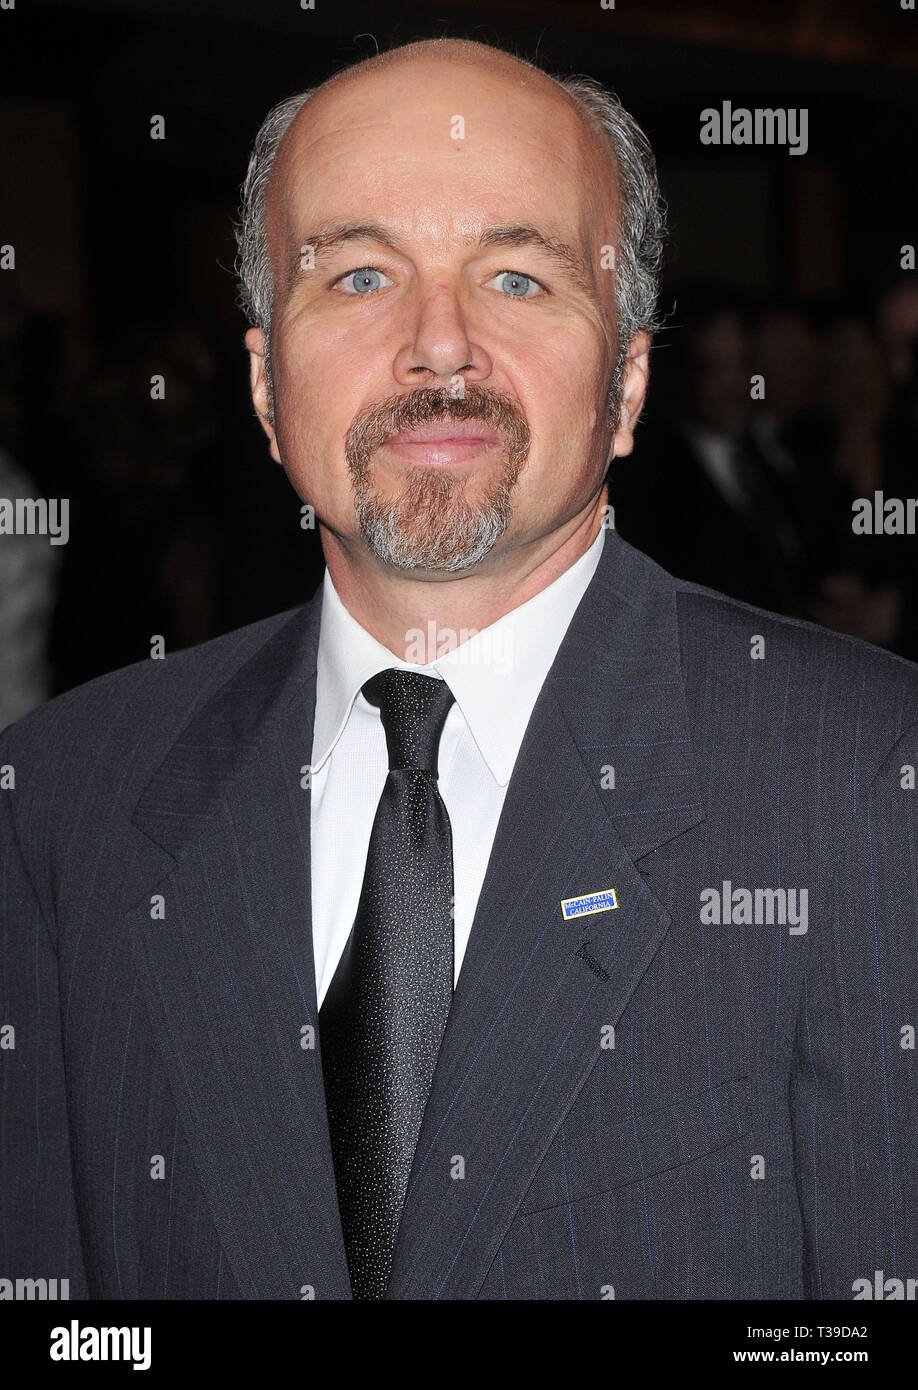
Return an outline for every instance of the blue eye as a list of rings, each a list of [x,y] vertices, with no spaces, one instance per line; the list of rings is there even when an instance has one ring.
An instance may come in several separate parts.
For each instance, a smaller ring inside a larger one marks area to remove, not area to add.
[[[537,297],[545,292],[540,283],[533,278],[522,273],[508,270],[500,273],[492,278],[489,284],[495,281],[501,282],[501,288],[505,297],[528,298]],[[531,295],[532,290],[537,292]]]
[[[383,273],[372,267],[363,267],[344,275],[337,283],[344,288],[348,281],[352,282],[352,289],[345,289],[345,293],[362,296],[369,295],[384,287],[383,282]]]

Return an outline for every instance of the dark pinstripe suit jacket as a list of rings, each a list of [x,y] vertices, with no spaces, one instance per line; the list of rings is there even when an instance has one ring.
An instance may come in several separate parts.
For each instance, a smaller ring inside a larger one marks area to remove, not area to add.
[[[753,609],[673,578],[610,533],[599,568],[573,620],[536,705],[508,791],[415,1157],[388,1296],[401,1299],[850,1298],[856,1280],[918,1277],[916,979],[918,834],[909,768],[918,766],[918,668],[865,644]],[[2,964],[0,1035],[0,1277],[69,1278],[71,1297],[245,1299],[349,1297],[323,1103],[310,924],[309,795],[300,774],[310,760],[320,597],[309,604],[188,651],[111,674],[57,699],[0,737],[0,764],[15,769],[15,788],[3,790]],[[807,889],[806,924],[710,920],[700,895],[742,889]],[[618,909],[565,921],[560,900],[613,887]]]

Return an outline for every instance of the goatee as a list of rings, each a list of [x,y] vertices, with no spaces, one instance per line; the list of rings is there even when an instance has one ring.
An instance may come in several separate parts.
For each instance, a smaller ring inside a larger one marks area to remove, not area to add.
[[[369,547],[382,562],[399,570],[423,569],[456,573],[480,563],[507,529],[512,518],[512,493],[528,454],[531,435],[518,407],[510,398],[469,383],[460,396],[445,388],[422,388],[407,396],[392,397],[359,414],[346,435],[345,453],[354,487],[357,518]],[[476,475],[460,477],[443,467],[416,466],[399,496],[389,500],[376,491],[371,476],[370,457],[388,438],[423,424],[448,420],[480,420],[496,431],[505,442],[500,471],[474,501],[465,496]]]

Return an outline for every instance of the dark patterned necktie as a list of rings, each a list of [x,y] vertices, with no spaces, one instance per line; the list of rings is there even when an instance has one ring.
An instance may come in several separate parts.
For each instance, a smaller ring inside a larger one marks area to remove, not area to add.
[[[389,669],[372,678],[362,689],[367,701],[379,707],[387,742],[390,769],[375,816],[360,899],[352,931],[319,1013],[320,1045],[338,1199],[353,1296],[357,1299],[382,1299],[386,1291],[412,1161],[453,992],[452,839],[448,814],[437,786],[439,740],[453,697],[447,683],[412,671]]]

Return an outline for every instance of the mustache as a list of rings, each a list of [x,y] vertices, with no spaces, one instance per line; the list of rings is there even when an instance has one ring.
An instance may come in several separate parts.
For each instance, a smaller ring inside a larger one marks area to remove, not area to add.
[[[521,458],[528,452],[531,436],[528,426],[518,406],[509,396],[483,388],[473,383],[465,386],[463,395],[456,395],[446,387],[423,387],[407,395],[393,396],[366,408],[357,415],[349,428],[345,444],[346,457],[350,460],[365,461],[374,450],[380,447],[392,436],[421,425],[449,420],[479,420],[494,429],[505,441],[512,455]]]

